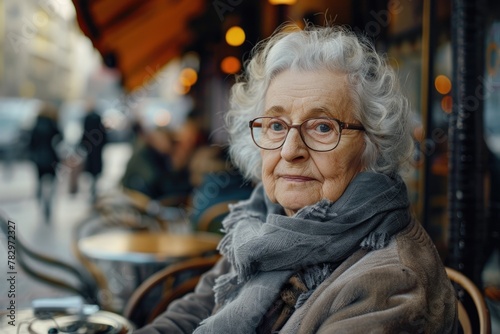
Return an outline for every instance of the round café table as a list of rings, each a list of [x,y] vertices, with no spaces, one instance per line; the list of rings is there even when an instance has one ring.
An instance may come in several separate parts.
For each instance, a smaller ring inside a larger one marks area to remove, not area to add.
[[[217,253],[216,248],[221,238],[220,235],[204,232],[184,234],[172,234],[165,232],[112,230],[110,231],[85,237],[78,241],[77,246],[81,261],[93,275],[101,289],[107,293],[107,309],[119,313],[123,308],[126,302],[133,292],[143,281],[156,272],[174,263],[192,258]]]
[[[112,261],[116,261],[141,264],[150,263],[169,263],[192,257],[201,256],[210,252],[214,252],[220,240],[220,236],[208,233],[172,234],[161,232],[142,231],[138,232],[126,231],[115,231],[90,236],[81,239],[78,243],[78,247],[81,253],[90,259]]]

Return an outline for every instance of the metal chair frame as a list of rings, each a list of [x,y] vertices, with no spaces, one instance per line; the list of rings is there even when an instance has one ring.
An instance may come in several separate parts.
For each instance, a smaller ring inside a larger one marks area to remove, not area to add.
[[[66,290],[81,296],[88,302],[93,303],[97,303],[97,287],[94,281],[89,274],[84,268],[79,268],[57,258],[37,252],[25,244],[17,234],[15,240],[15,245],[16,259],[21,268],[25,272],[31,277],[46,284]],[[0,228],[5,235],[7,240],[9,240],[8,220],[5,215],[0,213]],[[55,270],[62,272],[70,279],[66,280],[62,279],[63,275],[59,275],[57,273],[50,273]]]

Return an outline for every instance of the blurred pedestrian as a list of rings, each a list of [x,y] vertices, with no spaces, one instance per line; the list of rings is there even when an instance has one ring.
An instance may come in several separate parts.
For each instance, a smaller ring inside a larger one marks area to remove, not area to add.
[[[172,132],[164,128],[157,128],[144,131],[143,139],[128,161],[124,175],[121,181],[123,187],[129,190],[133,190],[141,193],[151,199],[161,201],[166,205],[175,206],[184,204],[191,191],[191,186],[189,182],[189,170],[184,166],[178,166],[174,164],[172,155],[175,148],[174,135]]]
[[[104,145],[107,143],[107,134],[102,122],[101,118],[94,105],[89,105],[83,123],[83,134],[80,143],[80,145],[86,153],[86,156],[83,171],[91,175],[91,184],[90,189],[92,202],[95,202],[97,193],[96,188],[97,181],[102,171],[103,167],[102,153]]]
[[[55,184],[54,180],[56,173],[56,169],[59,162],[59,158],[55,148],[57,144],[62,140],[62,136],[57,124],[58,110],[54,105],[47,103],[41,107],[34,126],[31,132],[31,137],[29,143],[30,158],[36,166],[38,175],[37,196],[43,211],[46,222],[50,222],[51,214],[52,199],[55,192]]]

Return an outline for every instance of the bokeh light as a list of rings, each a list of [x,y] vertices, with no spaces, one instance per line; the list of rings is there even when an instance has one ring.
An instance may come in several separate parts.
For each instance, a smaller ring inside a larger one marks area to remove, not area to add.
[[[187,86],[191,86],[195,84],[198,78],[198,74],[197,73],[193,68],[185,68],[181,70],[179,77],[180,82],[184,85]]]
[[[159,127],[163,127],[167,126],[170,122],[172,118],[172,117],[171,113],[167,110],[160,110],[155,116],[154,121],[156,126],[157,125]]]
[[[239,59],[235,57],[231,56],[228,56],[223,59],[221,63],[221,70],[225,73],[230,74],[234,74],[241,70],[241,63]]]
[[[269,0],[269,3],[272,5],[292,5],[296,3],[298,1],[296,0]]]
[[[441,101],[441,106],[444,112],[449,113],[451,113],[452,109],[452,97],[449,95],[447,95],[443,97]]]
[[[439,93],[444,95],[448,94],[451,90],[451,82],[449,78],[447,76],[443,75],[438,75],[435,80],[435,87],[436,89]]]
[[[188,93],[190,91],[191,87],[190,85],[184,85],[180,80],[174,85],[173,89],[176,94],[180,95],[184,95]]]
[[[246,37],[244,31],[241,27],[237,26],[233,26],[227,30],[225,37],[227,43],[232,46],[240,46],[244,42]]]

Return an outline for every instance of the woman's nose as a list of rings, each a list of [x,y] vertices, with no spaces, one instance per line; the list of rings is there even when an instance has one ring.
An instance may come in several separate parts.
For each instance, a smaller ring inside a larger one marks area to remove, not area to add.
[[[303,141],[297,128],[291,128],[288,133],[284,143],[281,149],[281,155],[285,160],[290,161],[294,160],[301,157],[305,157],[308,153],[307,147]]]

